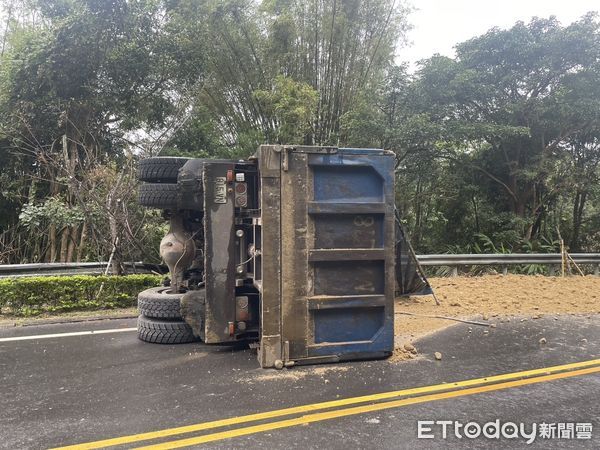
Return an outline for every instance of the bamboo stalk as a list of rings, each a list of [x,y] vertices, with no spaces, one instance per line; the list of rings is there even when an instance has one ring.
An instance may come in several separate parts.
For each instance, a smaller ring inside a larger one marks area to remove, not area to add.
[[[566,259],[565,254],[566,256],[564,241],[561,234],[558,226],[556,226],[556,229],[560,243],[561,257],[561,271],[562,277],[565,277],[566,263]]]
[[[573,259],[570,255],[567,254],[568,258],[570,261],[576,268],[580,274],[581,276],[585,276],[583,272],[579,266]]]

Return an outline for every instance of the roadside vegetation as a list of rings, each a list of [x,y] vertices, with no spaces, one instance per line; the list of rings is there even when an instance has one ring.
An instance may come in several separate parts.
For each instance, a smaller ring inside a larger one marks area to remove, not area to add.
[[[1,0],[0,51],[0,263],[108,260],[112,253],[113,269],[118,274],[121,261],[158,261],[158,242],[164,231],[160,217],[142,210],[136,203],[135,163],[142,157],[173,154],[200,157],[240,157],[252,154],[260,143],[275,143],[378,147],[394,150],[397,156],[397,204],[418,253],[467,252],[557,252],[559,230],[571,251],[600,252],[600,20],[593,12],[568,25],[551,18],[539,18],[504,29],[492,29],[457,46],[455,58],[436,55],[421,62],[414,72],[396,62],[403,51],[411,17],[409,5],[394,0],[318,0],[313,2],[222,0]],[[60,308],[62,293],[48,307]],[[14,308],[27,314],[28,303]]]
[[[158,275],[130,275],[122,277],[80,275],[76,276],[56,276],[28,277],[0,280],[0,317],[7,316],[29,317],[44,314],[56,314],[74,311],[99,310],[134,307],[137,303],[137,294],[146,288],[160,285],[162,277]]]

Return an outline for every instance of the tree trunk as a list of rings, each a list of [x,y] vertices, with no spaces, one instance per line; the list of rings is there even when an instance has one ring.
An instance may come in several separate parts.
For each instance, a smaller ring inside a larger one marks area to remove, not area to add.
[[[56,225],[51,223],[49,233],[50,256],[50,262],[52,263],[56,262],[57,258],[57,234]]]
[[[68,243],[70,234],[69,228],[70,227],[66,226],[62,229],[61,234],[60,259],[60,262],[64,263],[67,262],[68,247]]]
[[[569,245],[571,251],[576,252],[581,251],[581,245],[580,238],[581,228],[583,220],[583,215],[587,198],[587,192],[585,191],[577,190],[574,201],[573,206],[573,230],[571,238]]]
[[[518,180],[516,174],[510,173],[507,185],[512,193],[510,200],[512,212],[517,216],[521,218],[525,218],[526,206],[526,201],[525,196],[520,192]]]
[[[123,172],[120,172],[117,177],[112,189],[109,192],[106,199],[106,211],[108,215],[109,228],[111,233],[112,253],[112,266],[113,274],[120,274],[121,270],[121,257],[119,245],[119,237],[118,214],[119,202],[117,198],[117,194],[121,188],[123,176]]]
[[[111,260],[112,268],[111,268],[113,275],[120,274],[120,257],[118,249],[119,243],[118,230],[118,226],[116,218],[111,214],[109,217],[109,224],[113,246],[111,253]]]
[[[79,225],[75,225],[71,227],[68,245],[67,256],[67,262],[73,262],[73,255],[75,254],[75,250],[77,246],[78,237],[79,231]]]
[[[478,208],[477,201],[475,196],[471,196],[473,197],[471,198],[474,210],[474,214],[476,231],[477,233],[481,233],[480,228],[479,213]]]
[[[77,250],[76,262],[81,262],[82,257],[84,248],[86,244],[87,236],[87,221],[84,221],[82,225],[81,233],[79,243]]]
[[[415,228],[413,234],[413,243],[415,248],[419,248],[421,235],[422,217],[422,200],[421,196],[422,188],[421,190],[422,182],[420,176],[417,182],[415,200],[416,198],[415,207]]]

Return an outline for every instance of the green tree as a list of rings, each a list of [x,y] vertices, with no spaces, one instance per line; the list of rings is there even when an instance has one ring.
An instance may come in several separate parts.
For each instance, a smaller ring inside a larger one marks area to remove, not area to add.
[[[251,154],[260,143],[276,142],[286,138],[291,130],[279,130],[287,124],[282,118],[284,98],[296,98],[290,108],[297,108],[300,102],[302,111],[284,113],[290,118],[295,114],[302,114],[302,135],[291,136],[295,141],[310,144],[337,144],[340,139],[340,117],[352,109],[363,93],[385,75],[385,70],[392,65],[396,49],[407,27],[407,10],[399,0],[380,0],[369,2],[354,0],[320,0],[313,2],[294,2],[287,0],[271,0],[254,3],[241,0],[214,0],[205,2],[168,1],[170,26],[193,38],[202,48],[201,55],[189,53],[191,59],[197,58],[206,69],[197,103],[208,106],[217,129],[221,131],[221,144],[227,148],[240,148],[242,154]],[[305,109],[312,101],[308,88],[316,93],[316,101],[310,115]],[[304,116],[311,118],[310,128],[304,124]],[[273,100],[280,105],[275,114]],[[273,95],[281,97],[277,100],[266,98]],[[292,86],[296,93],[289,96]]]
[[[257,90],[254,94],[261,108],[272,123],[276,133],[273,140],[278,143],[303,143],[305,137],[311,133],[318,99],[318,93],[306,83],[298,82],[280,75],[275,78],[273,89],[269,91]]]
[[[600,100],[598,61],[600,56],[599,24],[596,16],[591,14],[564,28],[554,19],[533,19],[529,24],[519,23],[507,30],[492,29],[484,35],[458,45],[456,59],[436,57],[426,61],[419,74],[417,85],[422,110],[429,111],[432,122],[439,126],[449,145],[442,149],[444,156],[463,161],[497,185],[499,195],[515,215],[525,220],[524,238],[533,238],[539,231],[544,214],[564,185],[554,174],[557,161],[563,157],[561,149],[570,138],[597,125],[599,120]],[[487,144],[473,147],[469,142]]]
[[[57,199],[74,211],[87,205],[90,193],[83,189],[91,173],[106,165],[115,164],[124,170],[130,167],[128,132],[161,127],[176,109],[171,82],[177,79],[177,71],[170,53],[163,51],[166,45],[161,26],[162,6],[154,1],[130,2],[123,0],[97,0],[57,1],[40,0],[26,5],[41,18],[35,23],[15,23],[11,25],[2,57],[0,108],[2,156],[12,163],[2,168],[2,177],[9,178],[20,172],[26,181],[14,187],[21,202],[29,204],[30,208],[44,207],[46,197]],[[85,245],[90,232],[102,236],[90,214],[83,221],[66,222],[53,215],[44,234],[32,233],[36,249],[28,254],[51,261],[58,259],[65,261],[81,254],[74,249]],[[109,219],[115,217],[117,208],[121,208],[125,201],[111,202],[108,198],[103,202]],[[118,240],[124,248],[126,241],[115,236],[121,231],[114,227],[104,246],[110,250]],[[9,223],[15,224],[16,209]]]

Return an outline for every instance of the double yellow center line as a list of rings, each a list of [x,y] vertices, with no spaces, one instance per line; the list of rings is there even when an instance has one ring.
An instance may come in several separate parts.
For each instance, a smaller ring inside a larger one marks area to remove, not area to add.
[[[394,391],[317,403],[212,421],[185,426],[91,442],[64,447],[59,449],[96,449],[129,444],[136,444],[145,441],[162,439],[174,436],[290,416],[294,417],[247,426],[235,427],[222,431],[139,447],[137,449],[172,449],[196,445],[283,428],[301,425],[348,416],[372,412],[409,405],[511,388],[600,372],[600,358],[581,362],[454,382]]]

